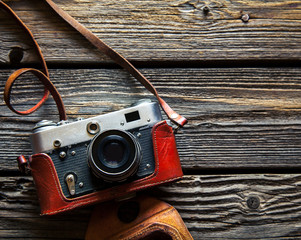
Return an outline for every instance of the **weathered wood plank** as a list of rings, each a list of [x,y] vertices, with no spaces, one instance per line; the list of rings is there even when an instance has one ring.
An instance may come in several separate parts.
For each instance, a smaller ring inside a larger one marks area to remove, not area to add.
[[[98,36],[130,60],[141,61],[151,61],[228,60],[256,60],[260,59],[269,60],[300,60],[301,50],[301,4],[299,0],[273,1],[241,1],[217,0],[207,1],[183,0],[129,1],[125,0],[117,1],[99,1],[93,0],[89,1],[69,0],[67,1],[57,1],[59,5],[91,30]],[[55,15],[43,1],[34,0],[20,1],[11,0],[6,1],[20,16],[34,33],[45,55],[47,61],[57,63],[84,63],[108,62],[107,58],[97,51],[85,40]],[[17,46],[24,50],[23,63],[35,61],[32,47],[16,25],[7,15],[0,11],[0,30],[1,34],[0,59],[0,64],[10,64],[9,55],[12,48]],[[251,19],[247,22],[243,22],[241,18],[243,14],[248,14]],[[210,11],[207,12],[203,10],[206,5]]]
[[[152,81],[161,95],[174,109],[188,118],[189,122],[177,135],[178,148],[184,169],[225,169],[234,168],[247,169],[286,168],[301,168],[301,117],[300,113],[301,109],[301,70],[297,68],[230,68],[211,69],[142,69],[143,73]],[[78,117],[86,118],[124,108],[128,106],[139,99],[152,97],[145,89],[125,72],[118,69],[84,69],[74,70],[58,69],[51,71],[52,80],[61,93],[65,102],[69,118],[74,119]],[[30,155],[30,145],[28,141],[28,135],[35,123],[43,119],[58,121],[57,111],[53,101],[49,100],[39,111],[29,116],[18,116],[13,113],[2,103],[0,107],[1,113],[0,132],[1,136],[0,149],[0,170],[18,170],[14,158],[22,153],[26,155]],[[39,85],[33,80],[28,83],[24,80],[16,83],[14,99],[17,107],[24,109],[38,101],[41,91]],[[1,93],[6,78],[9,74],[9,70],[3,70],[0,75]]]
[[[300,192],[301,174],[248,174],[246,175],[216,175],[186,176],[181,181],[145,191],[166,201],[176,207],[195,240],[204,239],[300,239],[301,225],[301,196]],[[0,237],[17,239],[26,237],[32,239],[83,239],[92,207],[78,210],[60,216],[46,217],[38,217],[39,208],[31,177],[0,177],[0,193],[1,197],[0,204]]]

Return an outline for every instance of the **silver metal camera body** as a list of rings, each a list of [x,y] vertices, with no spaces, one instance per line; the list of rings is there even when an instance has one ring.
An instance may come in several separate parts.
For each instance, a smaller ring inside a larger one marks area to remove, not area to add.
[[[111,187],[124,181],[128,181],[143,178],[153,173],[155,168],[151,130],[154,125],[163,120],[158,103],[147,100],[143,100],[128,108],[86,119],[79,119],[73,122],[69,122],[65,121],[57,123],[45,120],[37,123],[30,138],[32,146],[33,153],[45,153],[50,156],[54,164],[61,186],[63,192],[66,197],[75,197],[87,194],[94,191]]]

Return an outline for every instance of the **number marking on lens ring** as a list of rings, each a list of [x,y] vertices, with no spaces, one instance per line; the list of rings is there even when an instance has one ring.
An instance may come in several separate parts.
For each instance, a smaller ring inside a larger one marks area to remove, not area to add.
[[[100,131],[100,127],[98,123],[99,122],[93,121],[91,123],[90,121],[87,125],[87,130],[90,134],[94,135],[96,134]]]

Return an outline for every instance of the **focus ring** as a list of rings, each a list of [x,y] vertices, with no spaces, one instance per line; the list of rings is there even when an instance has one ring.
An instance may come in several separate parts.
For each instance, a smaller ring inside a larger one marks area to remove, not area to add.
[[[107,130],[109,131],[102,132],[94,137],[91,142],[88,149],[88,163],[91,169],[93,174],[97,177],[109,182],[119,182],[124,181],[131,176],[135,174],[140,164],[142,158],[141,147],[134,135],[129,132],[120,130]]]

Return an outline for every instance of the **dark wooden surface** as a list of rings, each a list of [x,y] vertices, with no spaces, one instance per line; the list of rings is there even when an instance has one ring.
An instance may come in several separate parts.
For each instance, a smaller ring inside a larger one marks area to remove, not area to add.
[[[187,117],[189,122],[176,136],[185,177],[182,181],[145,191],[170,203],[177,208],[195,239],[301,239],[301,114],[301,1],[218,1],[170,0],[128,1],[64,0],[57,3],[107,43],[133,62],[151,81],[165,100],[177,111]],[[124,108],[141,98],[153,98],[150,94],[131,77],[95,49],[81,36],[55,15],[42,0],[7,1],[30,28],[38,41],[49,65],[51,78],[63,97],[69,118],[88,117]],[[76,210],[67,214],[51,217],[40,217],[38,202],[32,178],[18,173],[15,158],[21,154],[30,155],[29,133],[36,122],[43,119],[57,120],[58,116],[53,100],[49,99],[40,110],[29,116],[18,116],[8,110],[4,103],[0,104],[1,117],[0,122],[0,239],[83,239],[92,207]],[[37,59],[27,37],[5,13],[0,10],[0,89],[2,93],[6,79],[13,70],[23,66],[38,66]],[[37,102],[42,93],[42,88],[34,79],[28,78],[18,82],[14,88],[14,102],[18,109],[25,109]],[[241,19],[246,13],[250,18],[247,23]],[[206,5],[210,12],[203,11]]]

